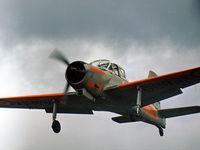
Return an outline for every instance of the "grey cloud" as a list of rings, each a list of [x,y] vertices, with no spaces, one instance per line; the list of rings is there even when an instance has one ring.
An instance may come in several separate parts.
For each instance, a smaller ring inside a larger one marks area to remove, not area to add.
[[[146,78],[149,70],[153,70],[160,75],[163,74],[199,66],[200,62],[199,43],[199,2],[194,0],[184,0],[166,1],[162,0],[108,1],[96,1],[88,0],[83,2],[79,0],[68,1],[60,0],[56,1],[52,0],[46,1],[30,1],[20,0],[16,1],[0,0],[0,75],[1,97],[9,96],[61,92],[66,81],[64,75],[66,67],[63,65],[48,59],[48,56],[54,48],[61,49],[70,61],[79,60],[89,62],[95,59],[106,58],[121,65],[126,70],[129,81]],[[51,115],[47,114],[43,111],[31,110],[21,110],[0,109],[0,116],[1,120],[0,127],[0,149],[61,149],[139,149],[143,150],[152,149],[189,149],[187,148],[199,149],[198,141],[199,137],[199,114],[177,118],[167,120],[167,126],[165,138],[160,138],[155,127],[142,123],[136,123],[120,125],[113,122],[109,119],[117,114],[96,112],[94,116],[74,115],[63,115],[59,114],[58,117],[62,124],[62,130],[61,134],[55,135],[51,130]],[[176,107],[188,105],[200,105],[199,98],[199,84],[190,88],[183,90],[184,94],[162,102],[162,107]]]
[[[175,149],[185,150],[191,147],[198,150],[199,129],[198,131],[199,121],[199,114],[190,116],[171,119],[167,120],[167,126],[165,138],[160,138],[156,127],[142,123],[134,123],[122,125],[116,124],[109,119],[117,114],[107,113],[97,113],[93,116],[58,114],[58,118],[62,125],[62,130],[61,134],[55,135],[51,130],[51,116],[42,111],[32,110],[14,110],[10,112],[10,109],[6,110],[0,109],[0,116],[1,120],[0,127],[1,134],[0,137],[2,149],[8,148],[13,150],[20,149],[67,149],[109,149],[123,149],[127,150],[132,148],[144,150],[150,149],[156,149],[161,147],[166,150],[170,148]],[[117,46],[107,46],[103,43],[84,41],[81,42],[72,40],[59,42],[49,43],[49,41],[39,41],[21,44],[15,47],[12,51],[6,52],[6,57],[4,57],[5,51],[1,51],[0,65],[4,66],[8,65],[10,69],[6,67],[1,67],[0,71],[1,79],[0,77],[1,94],[3,97],[5,92],[8,96],[32,94],[51,93],[62,91],[65,81],[64,76],[65,66],[48,59],[47,57],[55,45],[59,46],[72,62],[75,59],[83,60],[87,62],[97,58],[107,58],[123,66],[126,70],[130,80],[140,79],[147,76],[148,70],[152,69],[159,74],[163,74],[192,67],[199,66],[199,57],[200,53],[196,50],[190,52],[178,53],[176,45],[168,43],[158,44],[149,46],[132,43],[124,54],[120,47],[121,55],[115,54]],[[194,91],[194,87],[188,90],[184,90],[184,94],[179,97],[171,98],[164,103],[162,101],[162,107],[179,107],[185,105],[200,105],[199,98],[199,85],[196,85],[197,91]],[[12,141],[12,145],[7,142]],[[7,76],[1,76],[6,73]],[[74,51],[79,48],[79,51]],[[12,88],[13,84],[15,88]]]
[[[2,2],[3,6],[7,4],[7,10],[4,9],[4,17],[0,20],[3,24],[1,28],[7,31],[8,36],[12,37],[25,39],[34,37],[48,39],[79,38],[104,38],[110,42],[117,40],[119,42],[124,42],[130,40],[141,42],[145,44],[153,42],[163,38],[167,38],[177,44],[192,47],[199,46],[200,24],[198,9],[198,3],[194,0],[172,0],[164,1],[156,0],[150,1],[146,0],[124,1],[94,1],[90,0],[84,1],[77,0],[73,1],[61,1],[63,0],[55,1],[52,0],[48,1],[30,1],[21,0],[13,2]]]

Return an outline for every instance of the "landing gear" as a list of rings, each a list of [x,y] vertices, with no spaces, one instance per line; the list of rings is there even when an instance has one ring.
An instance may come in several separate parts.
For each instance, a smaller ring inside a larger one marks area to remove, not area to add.
[[[139,119],[141,114],[140,115],[141,111],[141,104],[142,92],[142,88],[138,86],[136,87],[137,93],[137,98],[136,105],[131,108],[130,111],[130,119],[131,121],[135,121]]]
[[[57,112],[57,105],[54,99],[53,104],[53,117],[52,115],[53,121],[52,126],[51,126],[53,130],[55,133],[59,133],[61,129],[61,125],[60,125],[59,121],[56,120]]]
[[[136,115],[139,116],[140,114],[141,100],[142,94],[142,90],[138,85],[137,90],[137,98],[136,111]]]
[[[60,121],[54,120],[52,124],[52,128],[55,133],[59,133],[61,129],[61,126],[59,122]]]
[[[159,126],[156,127],[158,127],[160,136],[163,136],[164,134],[163,128]]]

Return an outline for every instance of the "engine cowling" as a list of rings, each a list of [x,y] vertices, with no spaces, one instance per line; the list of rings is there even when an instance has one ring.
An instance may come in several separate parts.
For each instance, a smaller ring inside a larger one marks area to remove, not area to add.
[[[86,74],[86,69],[84,65],[85,64],[87,63],[80,61],[76,61],[72,63],[68,66],[68,67],[66,71],[66,72],[65,76],[67,81],[72,84],[77,84],[81,82],[84,78]]]

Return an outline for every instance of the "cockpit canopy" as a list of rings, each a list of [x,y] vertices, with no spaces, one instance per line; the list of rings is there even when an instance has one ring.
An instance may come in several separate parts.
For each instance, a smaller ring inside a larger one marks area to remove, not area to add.
[[[122,78],[126,79],[124,68],[123,70],[119,65],[112,63],[108,60],[104,59],[100,60],[97,60],[90,63],[89,64],[93,66],[97,67],[103,70],[109,71],[117,75]]]

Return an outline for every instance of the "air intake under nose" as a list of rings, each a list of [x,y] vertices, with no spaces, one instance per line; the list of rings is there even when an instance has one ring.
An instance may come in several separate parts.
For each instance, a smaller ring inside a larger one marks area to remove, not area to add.
[[[85,70],[84,64],[87,64],[84,62],[80,61],[76,61],[72,63],[68,66],[66,73],[66,78],[69,82],[73,84],[74,83],[78,83],[83,80],[84,77],[86,73],[86,68]]]

